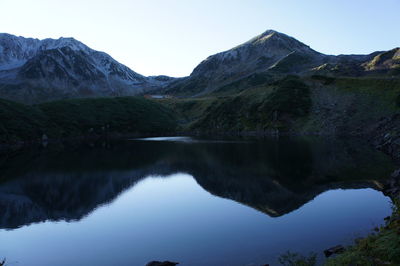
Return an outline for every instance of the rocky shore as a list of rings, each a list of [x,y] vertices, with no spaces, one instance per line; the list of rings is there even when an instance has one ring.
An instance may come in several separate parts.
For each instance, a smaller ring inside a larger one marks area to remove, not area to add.
[[[398,164],[400,164],[400,113],[396,113],[391,116],[382,118],[381,117],[380,121],[373,126],[371,132],[369,133],[370,137],[369,136],[370,141],[375,148],[391,156],[394,161]]]
[[[382,193],[393,201],[393,211],[392,215],[384,218],[385,224],[380,227],[375,227],[373,232],[365,238],[360,239],[356,239],[354,245],[346,248],[340,245],[331,248],[324,251],[326,257],[335,256],[326,261],[326,265],[369,265],[373,266],[378,265],[400,265],[400,168],[392,173],[385,183],[382,189]],[[393,120],[400,120],[400,115],[384,121],[389,123],[381,127],[386,130],[376,137],[373,143],[377,149],[381,150],[391,156],[396,163],[399,163],[400,157],[400,137],[393,132],[398,132],[396,124],[392,124]],[[391,128],[390,132],[386,131]]]

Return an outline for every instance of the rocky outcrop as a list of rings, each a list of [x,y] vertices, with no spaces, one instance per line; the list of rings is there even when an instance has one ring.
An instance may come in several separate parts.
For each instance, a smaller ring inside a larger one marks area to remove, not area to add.
[[[372,126],[372,130],[369,132],[371,141],[375,148],[376,148],[391,156],[396,162],[400,162],[400,113],[396,113],[390,116],[381,118],[377,123]]]
[[[369,61],[362,64],[363,67],[367,70],[385,70],[389,69],[396,70],[400,70],[400,48],[396,48],[385,52],[381,52],[374,56],[372,60]]]
[[[395,201],[399,201],[400,199],[400,169],[398,169],[394,171],[389,178],[385,183],[384,187],[383,187],[382,191],[385,195],[390,197],[391,199]]]

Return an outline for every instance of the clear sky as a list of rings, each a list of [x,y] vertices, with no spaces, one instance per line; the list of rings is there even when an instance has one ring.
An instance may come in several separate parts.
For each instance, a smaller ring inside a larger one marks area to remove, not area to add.
[[[135,71],[145,75],[159,75],[182,76],[189,75],[195,66],[209,55],[229,49],[269,29],[273,29],[290,35],[309,45],[316,50],[328,54],[368,53],[378,50],[386,50],[400,46],[400,0],[266,0],[42,0],[0,0],[0,31],[26,37],[42,38],[74,37],[94,49],[106,52]]]

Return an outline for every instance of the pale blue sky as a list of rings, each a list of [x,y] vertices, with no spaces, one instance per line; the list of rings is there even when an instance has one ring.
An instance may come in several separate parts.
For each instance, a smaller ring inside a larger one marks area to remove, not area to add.
[[[368,53],[378,50],[386,50],[400,46],[400,0],[302,0],[198,0],[80,0],[0,0],[0,32],[5,32],[26,37],[44,38],[73,37],[83,42],[92,48],[106,52],[135,71],[145,75],[154,75],[163,74],[173,76],[182,76],[189,75],[195,66],[209,55],[231,48],[269,29],[273,29],[290,35],[309,45],[317,51],[332,54],[355,53]]]

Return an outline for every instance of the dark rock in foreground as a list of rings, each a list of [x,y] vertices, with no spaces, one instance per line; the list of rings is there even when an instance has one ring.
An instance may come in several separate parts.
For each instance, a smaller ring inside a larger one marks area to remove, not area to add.
[[[390,177],[387,181],[382,191],[384,194],[385,195],[390,197],[395,200],[396,199],[400,197],[400,169],[397,169],[392,173]]]
[[[324,250],[324,253],[326,257],[329,257],[335,254],[343,253],[345,250],[345,249],[342,245],[339,245],[332,247],[326,250]]]
[[[180,263],[167,261],[160,262],[162,261],[152,261],[148,263],[147,262],[146,266],[174,266],[178,264]]]

